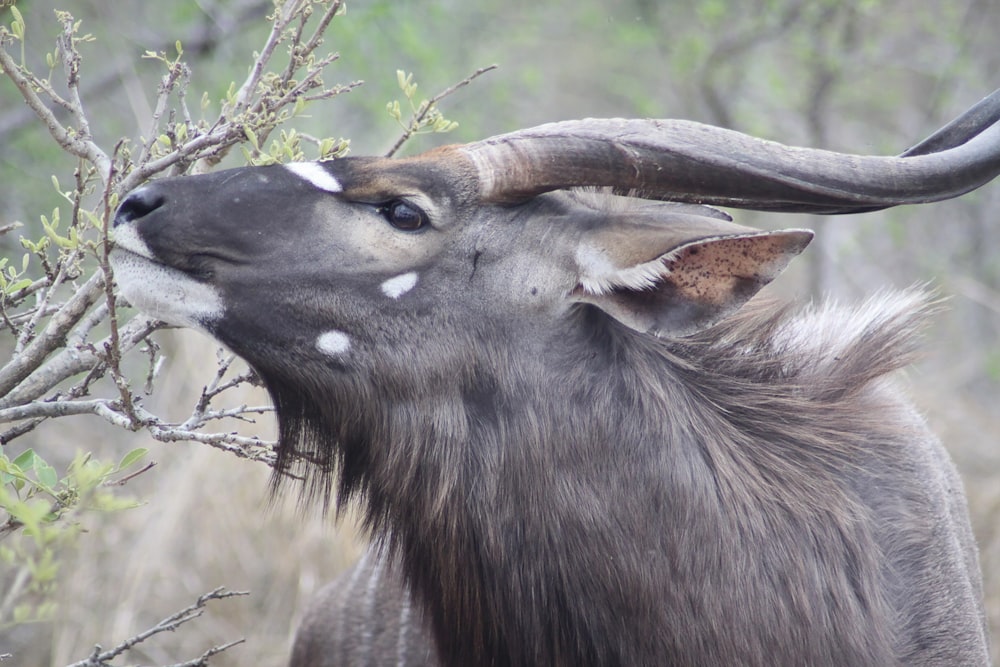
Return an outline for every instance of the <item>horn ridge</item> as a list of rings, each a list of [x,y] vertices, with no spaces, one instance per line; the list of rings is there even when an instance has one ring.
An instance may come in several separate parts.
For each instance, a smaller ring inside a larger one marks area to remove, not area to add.
[[[477,168],[482,201],[513,202],[556,189],[581,186],[609,186],[620,191],[633,191],[646,198],[772,211],[830,213],[858,212],[897,205],[930,202],[954,197],[986,184],[1000,172],[1000,90],[900,156],[868,156],[789,146],[718,127],[682,120],[590,119],[552,123],[487,139],[460,147]]]

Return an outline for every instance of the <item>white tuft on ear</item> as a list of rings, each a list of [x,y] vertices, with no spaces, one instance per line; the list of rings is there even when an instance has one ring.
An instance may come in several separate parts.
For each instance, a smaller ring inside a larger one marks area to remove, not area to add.
[[[314,162],[294,162],[283,165],[286,169],[321,190],[333,193],[342,192],[343,188],[339,181],[330,174],[320,163]]]
[[[674,227],[617,223],[595,230],[579,243],[575,255],[577,266],[577,285],[570,297],[596,306],[612,317],[635,330],[661,336],[684,336],[709,327],[736,310],[782,271],[791,259],[807,245],[813,234],[805,230],[756,231],[714,219],[699,219],[687,215]]]
[[[586,293],[595,295],[606,294],[616,288],[623,288],[640,291],[652,288],[661,280],[664,273],[664,266],[660,259],[632,266],[617,267],[606,252],[586,244],[582,244],[577,250],[576,257],[580,279],[580,286]]]

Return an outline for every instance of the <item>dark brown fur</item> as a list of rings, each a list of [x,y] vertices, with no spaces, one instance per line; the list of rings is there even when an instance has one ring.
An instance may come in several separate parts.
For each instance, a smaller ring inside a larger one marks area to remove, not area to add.
[[[395,665],[410,646],[421,659],[433,650],[443,667],[546,665],[802,666],[979,665],[987,663],[980,577],[960,482],[943,449],[888,376],[909,362],[927,303],[919,294],[882,295],[861,308],[791,312],[752,303],[732,314],[806,245],[808,231],[755,232],[699,207],[553,192],[516,204],[485,204],[459,160],[423,158],[412,161],[344,160],[297,168],[265,167],[159,181],[129,196],[118,213],[116,274],[128,299],[206,330],[249,361],[270,390],[279,414],[278,483],[288,474],[306,477],[305,493],[327,503],[336,480],[340,507],[356,499],[375,542],[373,555],[311,611],[296,642],[294,667],[318,667],[344,663]],[[423,208],[429,224],[417,232],[396,228],[384,213],[394,201]],[[413,278],[405,295],[384,289],[401,275]]]
[[[480,348],[482,361],[455,385],[462,395],[390,413],[388,423],[370,425],[371,441],[344,453],[341,488],[368,493],[369,523],[377,535],[391,526],[390,553],[401,558],[418,600],[425,598],[445,664],[898,665],[981,663],[983,626],[978,610],[979,583],[958,480],[933,437],[882,378],[908,361],[919,311],[899,310],[874,319],[836,351],[794,343],[787,312],[754,308],[689,340],[664,342],[639,336],[585,308],[542,358],[517,354],[502,331]],[[344,407],[329,423],[351,423],[358,417],[356,406],[330,397],[325,405]],[[401,449],[407,458],[352,462],[352,456]],[[330,618],[322,603],[310,616]],[[309,644],[309,630],[302,630],[297,645]],[[425,466],[425,461],[448,461],[447,467]]]

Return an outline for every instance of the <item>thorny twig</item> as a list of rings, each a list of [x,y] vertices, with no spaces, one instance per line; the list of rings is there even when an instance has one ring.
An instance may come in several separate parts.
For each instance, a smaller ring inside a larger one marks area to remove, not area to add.
[[[0,48],[0,68],[16,86],[28,105],[44,124],[55,141],[67,152],[95,165],[103,180],[107,182],[111,169],[111,160],[97,145],[93,140],[86,136],[73,133],[62,124],[34,90],[40,89],[55,103],[69,110],[77,120],[83,109],[75,110],[49,86],[33,76],[29,76],[10,56],[4,49]]]
[[[212,55],[224,41],[236,34],[241,34],[247,24],[260,19],[273,4],[273,0],[242,0],[221,6],[216,4],[200,3],[205,15],[203,22],[197,25],[180,40],[186,50],[208,57]],[[88,85],[79,91],[87,98],[99,99],[122,87],[125,81],[135,76],[129,61],[107,63],[104,69],[88,76]],[[8,108],[0,118],[0,143],[31,123],[35,116],[29,108]],[[172,47],[177,41],[176,37],[163,40],[157,51],[165,50]],[[5,5],[4,0],[0,0],[0,6]]]
[[[326,29],[345,6],[341,0],[286,0],[275,5],[270,31],[247,75],[214,121],[193,122],[184,102],[191,75],[180,48],[174,60],[162,54],[150,54],[166,66],[144,140],[138,141],[135,160],[125,139],[107,153],[93,139],[81,92],[82,61],[78,45],[90,37],[77,35],[79,24],[67,13],[59,12],[60,29],[57,52],[66,82],[65,95],[60,95],[48,80],[35,75],[6,51],[14,36],[0,25],[0,67],[59,145],[80,160],[75,171],[75,189],[59,192],[72,206],[71,232],[81,238],[97,229],[98,241],[61,244],[57,260],[50,262],[44,244],[33,250],[46,274],[0,296],[2,323],[19,341],[16,355],[0,368],[0,423],[16,422],[0,434],[0,444],[27,433],[47,419],[89,413],[128,430],[143,430],[160,441],[191,440],[228,450],[244,458],[273,462],[271,443],[230,432],[206,433],[201,430],[211,423],[226,418],[248,421],[272,408],[241,405],[212,409],[211,402],[225,391],[258,381],[252,371],[225,377],[233,359],[222,361],[213,380],[205,387],[187,419],[171,424],[146,409],[133,391],[123,366],[124,357],[164,324],[139,314],[123,317],[108,261],[111,216],[123,195],[153,175],[169,171],[203,170],[218,161],[231,147],[246,140],[252,128],[256,150],[269,133],[307,101],[329,98],[353,89],[362,82],[328,86],[322,82],[323,71],[339,57],[337,53],[318,54]],[[413,113],[416,127],[432,113],[437,103],[496,66],[484,67],[429,100]],[[145,380],[148,390],[162,360],[154,343],[147,343],[150,370]],[[114,383],[116,398],[91,397],[99,380],[108,374]],[[99,267],[76,284],[81,262],[95,256]],[[286,47],[290,59],[276,70],[271,66],[281,47]],[[413,133],[407,132],[390,152],[395,152]],[[0,227],[0,234],[13,230],[14,224]],[[87,206],[97,197],[93,211]]]
[[[0,425],[0,444],[5,444],[50,419],[73,415],[94,415],[122,429],[142,430],[162,442],[189,441],[206,444],[267,465],[275,464],[273,443],[231,431],[207,432],[225,418],[247,422],[274,410],[267,406],[211,404],[227,391],[256,381],[251,372],[229,372],[232,359],[225,362],[183,422],[173,424],[145,407],[128,374],[136,371],[126,355],[138,346],[149,353],[148,386],[163,358],[154,343],[143,345],[150,333],[166,325],[143,315],[128,314],[116,294],[109,259],[111,217],[124,195],[152,176],[210,166],[229,149],[253,136],[262,138],[300,111],[307,101],[334,97],[360,84],[324,85],[323,70],[337,59],[337,54],[316,54],[323,32],[342,7],[340,0],[285,0],[277,4],[272,23],[273,44],[254,58],[254,65],[233,101],[216,119],[195,122],[186,104],[191,71],[179,52],[174,60],[155,55],[166,67],[150,120],[141,124],[149,139],[122,139],[108,152],[95,140],[84,104],[81,44],[90,38],[77,33],[80,24],[64,11],[57,14],[60,26],[56,55],[63,82],[37,75],[24,65],[24,26],[18,11],[10,28],[0,24],[0,75],[10,79],[30,110],[62,150],[73,156],[73,183],[66,190],[52,177],[61,202],[50,222],[43,218],[45,237],[21,239],[26,252],[24,265],[15,266],[3,257],[4,280],[0,292],[0,331],[8,333],[11,359],[0,359]],[[236,595],[219,590],[199,599],[197,603],[106,652],[99,648],[77,665],[107,666],[150,636],[175,629],[200,615],[206,601]],[[0,597],[0,619],[7,619],[35,583],[27,565]],[[177,667],[205,666],[211,657],[239,642],[214,647]],[[24,527],[12,512],[0,529],[0,537]],[[6,244],[19,224],[0,220],[0,234]],[[156,464],[151,464],[107,484],[122,485]],[[281,48],[290,48],[291,62],[279,64]],[[58,229],[59,211],[69,224]],[[10,55],[19,41],[21,58]],[[62,486],[52,508],[60,507]]]
[[[221,600],[233,597],[249,595],[244,591],[226,591],[221,587],[199,597],[193,604],[169,616],[153,626],[123,641],[110,650],[105,651],[97,645],[89,657],[67,667],[111,667],[111,661],[154,636],[164,632],[173,632],[186,623],[197,619],[203,614],[208,602],[212,600]],[[226,644],[210,648],[197,658],[172,666],[175,667],[201,667],[207,665],[210,657],[244,642],[244,638]]]
[[[193,414],[184,424],[170,425],[134,402],[130,413],[126,413],[120,401],[108,399],[91,400],[37,401],[24,405],[0,410],[0,423],[24,420],[35,420],[88,414],[100,417],[114,425],[129,430],[145,429],[153,439],[164,442],[189,441],[203,443],[234,454],[241,458],[272,464],[275,456],[273,450],[274,443],[251,436],[241,436],[234,432],[216,433],[207,433],[200,430],[209,422],[227,418],[246,419],[247,415],[268,413],[273,411],[272,406],[239,406],[222,410]]]
[[[112,215],[110,187],[105,187],[102,198],[102,241],[99,248],[99,258],[100,268],[105,277],[105,302],[109,316],[109,333],[108,340],[103,347],[104,361],[111,372],[113,380],[119,391],[122,410],[130,419],[135,427],[139,424],[132,398],[131,390],[120,368],[121,352],[116,294],[113,288],[113,273],[110,261],[111,244],[109,232],[109,226]],[[115,147],[114,155],[118,154],[122,146],[120,141]]]
[[[108,261],[108,225],[120,198],[149,177],[168,170],[181,171],[200,161],[208,165],[245,138],[249,127],[261,138],[291,115],[291,106],[299,99],[323,99],[351,89],[359,83],[324,87],[320,76],[337,55],[315,56],[325,30],[343,7],[342,1],[288,0],[277,5],[269,36],[234,98],[214,122],[194,124],[184,102],[191,71],[184,61],[157,56],[166,66],[148,129],[133,163],[126,143],[119,142],[110,154],[93,140],[81,93],[82,62],[78,46],[89,38],[77,35],[79,24],[68,13],[59,12],[60,31],[56,53],[65,77],[65,93],[60,95],[49,81],[36,76],[6,50],[14,36],[0,27],[0,67],[61,147],[79,159],[75,190],[62,194],[72,205],[71,227],[79,235],[89,228],[81,222],[85,213],[99,221],[100,240],[94,245],[79,244],[50,265],[45,252],[37,253],[46,267],[46,275],[0,298],[3,325],[20,341],[16,354],[0,368],[0,422],[20,422],[0,435],[4,442],[30,431],[45,419],[72,414],[93,414],[130,430],[145,429],[157,440],[195,440],[226,448],[248,458],[267,460],[268,443],[230,433],[200,433],[205,424],[224,418],[246,419],[270,409],[241,406],[211,410],[208,403],[222,392],[252,380],[252,374],[243,373],[223,382],[221,372],[203,394],[191,416],[181,424],[169,424],[138,405],[122,367],[123,356],[163,325],[138,314],[122,320]],[[116,385],[118,398],[85,400],[100,378],[108,374]],[[80,284],[70,284],[89,247],[100,265]],[[93,213],[84,210],[83,199],[91,196],[92,176],[97,175],[99,203]],[[286,44],[293,57],[273,75],[272,60]],[[150,378],[159,364],[156,345],[150,344]],[[85,377],[67,389],[57,389],[81,373]],[[164,135],[170,140],[161,148],[156,139]],[[0,232],[10,232],[16,225],[5,225]],[[180,111],[170,109],[172,99]],[[105,337],[93,340],[99,330]]]
[[[157,465],[157,461],[150,461],[141,468],[118,479],[105,481],[103,486],[123,486],[132,480],[149,471]]]
[[[467,85],[480,76],[499,67],[494,64],[478,69],[467,77],[426,101],[411,119],[409,124],[401,135],[385,155],[387,157],[391,157],[420,129],[421,123],[440,101]]]

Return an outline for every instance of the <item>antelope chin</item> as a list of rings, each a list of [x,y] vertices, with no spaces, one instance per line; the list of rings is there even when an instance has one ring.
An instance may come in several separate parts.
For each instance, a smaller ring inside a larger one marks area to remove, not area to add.
[[[221,297],[216,289],[210,285],[198,281],[181,271],[162,264],[150,258],[143,243],[137,252],[129,249],[120,242],[110,255],[111,266],[121,294],[131,305],[153,317],[174,325],[207,330],[212,323],[221,319],[225,310]]]

